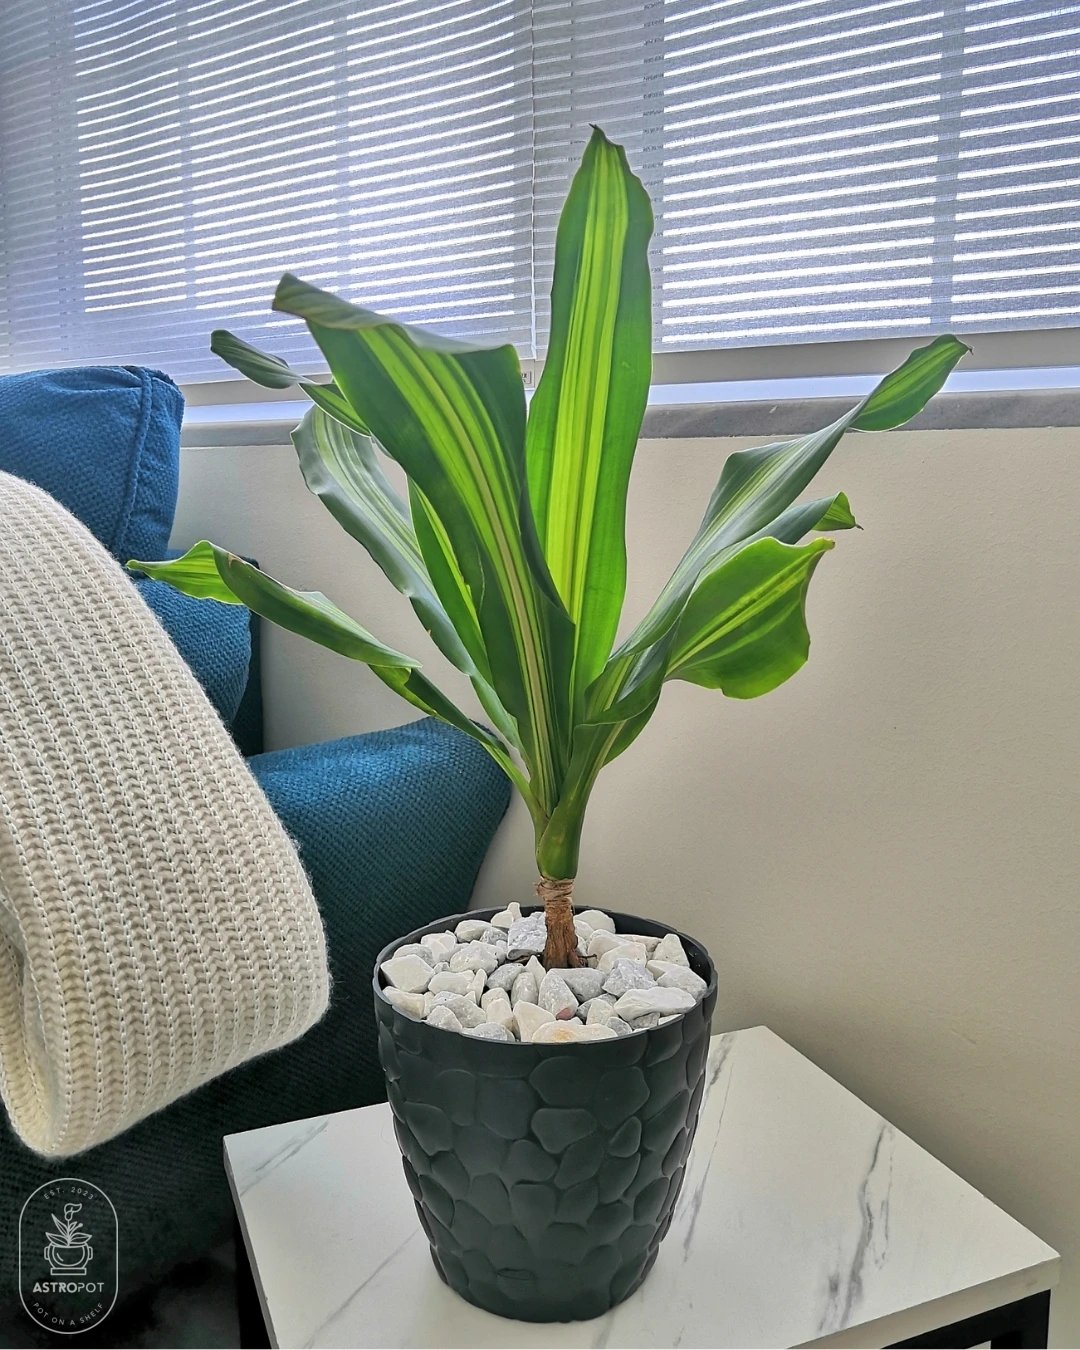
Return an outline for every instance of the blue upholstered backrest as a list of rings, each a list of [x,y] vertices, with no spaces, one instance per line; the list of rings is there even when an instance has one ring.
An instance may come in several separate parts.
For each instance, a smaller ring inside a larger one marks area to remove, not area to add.
[[[0,378],[0,469],[35,483],[72,511],[119,561],[164,557],[176,508],[183,396],[168,376],[144,368],[102,366],[43,371]]]

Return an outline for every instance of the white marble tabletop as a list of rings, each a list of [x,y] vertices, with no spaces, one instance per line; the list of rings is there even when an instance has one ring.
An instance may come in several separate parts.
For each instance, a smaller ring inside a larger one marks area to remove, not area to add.
[[[388,1106],[381,1105],[226,1137],[226,1164],[273,1344],[283,1347],[761,1347],[888,1345],[1052,1287],[1060,1265],[1057,1253],[764,1027],[714,1037],[702,1114],[685,1183],[654,1269],[638,1293],[605,1316],[587,1323],[533,1324],[506,1320],[476,1309],[453,1294],[436,1275],[402,1170]]]

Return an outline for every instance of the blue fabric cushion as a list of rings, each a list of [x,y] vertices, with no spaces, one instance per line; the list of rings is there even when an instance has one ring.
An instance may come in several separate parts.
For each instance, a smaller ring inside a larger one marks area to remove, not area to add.
[[[0,469],[37,484],[73,512],[121,563],[133,558],[152,559],[164,556],[173,522],[178,488],[179,438],[184,399],[175,384],[162,373],[137,367],[82,367],[0,377]]]
[[[177,591],[165,582],[138,577],[135,584],[202,686],[226,726],[231,728],[247,684],[251,654],[251,616],[246,607],[193,598]]]
[[[248,763],[300,850],[325,924],[332,983],[330,1007],[324,1019],[296,1043],[255,1060],[206,1085],[111,1141],[75,1158],[50,1163],[25,1150],[0,1117],[0,1172],[6,1204],[0,1204],[0,1345],[4,1319],[17,1319],[22,1335],[31,1324],[17,1313],[18,1215],[25,1196],[52,1178],[74,1175],[101,1185],[117,1208],[121,1237],[121,1298],[133,1293],[183,1260],[205,1253],[230,1231],[232,1208],[222,1162],[222,1134],[369,1104],[386,1098],[378,1061],[371,981],[374,959],[385,943],[423,924],[466,909],[479,868],[509,800],[509,781],[476,741],[436,721],[422,720],[396,729],[257,756]]]

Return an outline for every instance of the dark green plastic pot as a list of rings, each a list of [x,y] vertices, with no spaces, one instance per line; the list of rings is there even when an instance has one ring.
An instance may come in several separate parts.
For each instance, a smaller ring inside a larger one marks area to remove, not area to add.
[[[436,1267],[447,1284],[469,1302],[503,1317],[542,1322],[589,1319],[600,1315],[632,1294],[648,1274],[668,1226],[680,1190],[701,1104],[716,988],[716,972],[704,947],[679,933],[692,967],[709,985],[697,1007],[666,1025],[613,1040],[567,1045],[540,1045],[486,1041],[429,1026],[400,1012],[383,996],[378,968],[403,944],[417,942],[425,934],[454,928],[462,918],[491,918],[491,910],[449,917],[401,938],[379,954],[374,981],[379,1050],[405,1171]],[[612,912],[617,931],[661,936],[677,930],[650,921]]]

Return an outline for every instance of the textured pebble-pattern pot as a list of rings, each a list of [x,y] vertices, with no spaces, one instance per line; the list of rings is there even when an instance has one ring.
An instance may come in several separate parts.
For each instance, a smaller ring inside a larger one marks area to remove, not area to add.
[[[703,947],[680,933],[691,967],[709,983],[704,997],[692,1011],[662,1027],[611,1040],[573,1045],[534,1045],[481,1040],[426,1025],[398,1011],[382,994],[378,968],[400,945],[456,925],[462,917],[490,918],[494,910],[443,919],[390,945],[379,955],[374,981],[380,1052],[406,1176],[437,1268],[448,1285],[468,1301],[501,1316],[532,1321],[567,1321],[597,1317],[630,1295],[647,1276],[667,1230],[686,1167],[701,1102],[716,988],[715,968]],[[617,931],[661,936],[674,930],[644,919],[613,913]]]

